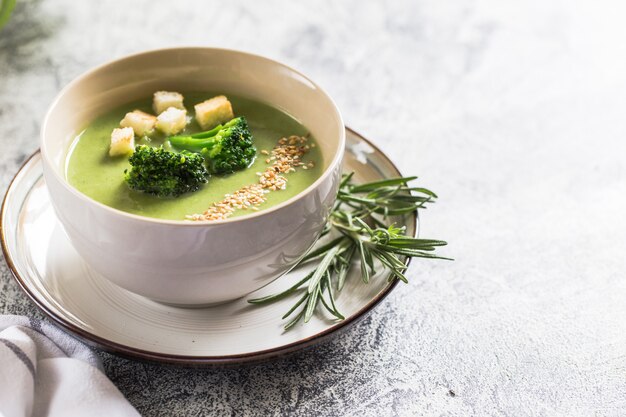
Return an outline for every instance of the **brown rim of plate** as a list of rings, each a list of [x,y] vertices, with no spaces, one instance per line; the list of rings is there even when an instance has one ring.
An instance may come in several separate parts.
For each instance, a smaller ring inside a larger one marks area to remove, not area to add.
[[[393,281],[356,313],[342,321],[316,334],[292,343],[278,347],[244,354],[213,356],[194,356],[157,353],[135,348],[107,340],[78,327],[48,309],[26,285],[18,273],[7,248],[5,232],[3,227],[6,211],[7,197],[21,171],[41,151],[37,150],[23,162],[7,188],[0,211],[0,239],[3,253],[8,266],[19,286],[43,313],[56,324],[89,345],[110,353],[127,358],[175,365],[198,366],[239,364],[257,362],[272,358],[286,355],[311,346],[327,339],[334,333],[346,329],[364,317],[388,295],[398,285],[398,280]],[[348,131],[367,143],[388,162],[398,176],[403,176],[397,167],[386,154],[370,141],[352,129],[345,127]],[[415,234],[419,234],[418,223],[418,216],[416,211],[412,217]],[[404,263],[409,266],[411,259],[407,258]]]

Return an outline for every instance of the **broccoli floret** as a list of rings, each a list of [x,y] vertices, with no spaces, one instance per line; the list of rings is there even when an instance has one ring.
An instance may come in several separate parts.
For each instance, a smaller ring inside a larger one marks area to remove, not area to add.
[[[166,150],[162,148],[155,148],[145,145],[141,145],[136,147],[134,152],[129,159],[131,170],[125,170],[125,181],[131,189],[155,195],[161,197],[175,197],[187,192],[197,191],[203,183],[208,182],[208,172],[205,166],[203,157],[199,154],[185,151],[179,153]]]
[[[252,163],[256,155],[256,149],[253,143],[253,138],[249,130],[246,119],[242,117],[237,117],[222,125],[219,125],[212,130],[187,136],[173,136],[169,138],[171,144],[177,148],[200,153],[206,158],[209,169],[212,173],[222,174],[244,169]]]

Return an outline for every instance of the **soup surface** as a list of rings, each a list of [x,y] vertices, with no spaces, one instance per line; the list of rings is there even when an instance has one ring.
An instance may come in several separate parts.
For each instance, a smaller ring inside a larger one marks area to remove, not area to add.
[[[199,191],[184,194],[175,198],[162,198],[129,189],[124,180],[124,169],[131,169],[127,157],[110,157],[108,152],[112,130],[119,127],[120,121],[126,113],[136,109],[152,113],[152,98],[121,106],[99,117],[77,135],[68,152],[66,164],[66,176],[69,183],[81,192],[99,202],[120,210],[139,215],[163,219],[184,220],[186,216],[204,212],[213,203],[222,200],[225,194],[232,193],[245,186],[258,183],[259,179],[258,173],[267,169],[272,164],[265,161],[269,158],[263,151],[271,152],[281,138],[293,135],[303,136],[308,133],[305,127],[286,113],[265,104],[237,96],[228,95],[236,116],[246,116],[257,150],[257,156],[254,162],[248,169],[221,176],[212,175]],[[263,210],[285,201],[301,192],[314,182],[322,173],[322,162],[319,148],[314,146],[303,157],[304,162],[314,162],[305,169],[299,167],[296,171],[283,174],[288,181],[285,189],[266,193],[266,201],[258,207]],[[191,120],[181,134],[198,132],[202,130],[193,118],[193,105],[217,95],[209,93],[184,93],[184,102]],[[156,132],[149,138],[136,138],[136,145],[143,144],[171,149],[165,135]],[[232,217],[241,216],[254,211],[240,209],[233,212]],[[310,138],[308,144],[314,144],[314,139]]]

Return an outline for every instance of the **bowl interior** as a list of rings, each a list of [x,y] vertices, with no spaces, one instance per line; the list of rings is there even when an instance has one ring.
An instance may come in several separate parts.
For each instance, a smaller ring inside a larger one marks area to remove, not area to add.
[[[146,52],[117,60],[88,72],[70,83],[59,95],[47,114],[42,131],[42,155],[49,162],[55,173],[65,181],[65,161],[70,145],[77,134],[96,118],[111,109],[131,101],[149,97],[157,90],[192,91],[221,91],[242,96],[268,104],[289,114],[306,127],[316,139],[322,154],[325,172],[340,155],[344,139],[344,126],[338,110],[328,95],[306,77],[283,64],[258,56],[236,51],[207,48],[179,48]]]

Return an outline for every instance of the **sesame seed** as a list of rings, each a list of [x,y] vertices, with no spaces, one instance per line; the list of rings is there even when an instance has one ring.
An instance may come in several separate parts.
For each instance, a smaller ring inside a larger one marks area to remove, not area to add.
[[[225,194],[223,200],[214,203],[203,214],[196,214],[185,216],[189,220],[220,220],[228,218],[238,209],[251,209],[258,212],[260,205],[266,201],[265,195],[271,191],[285,190],[288,179],[281,174],[294,172],[299,165],[305,170],[314,166],[312,161],[305,164],[301,161],[301,157],[308,152],[311,147],[315,147],[315,143],[304,145],[307,141],[307,137],[302,137],[293,135],[288,138],[280,138],[271,153],[265,150],[259,151],[265,155],[272,155],[264,162],[269,163],[276,161],[264,171],[255,173],[259,178],[259,182],[245,186],[231,194]]]

